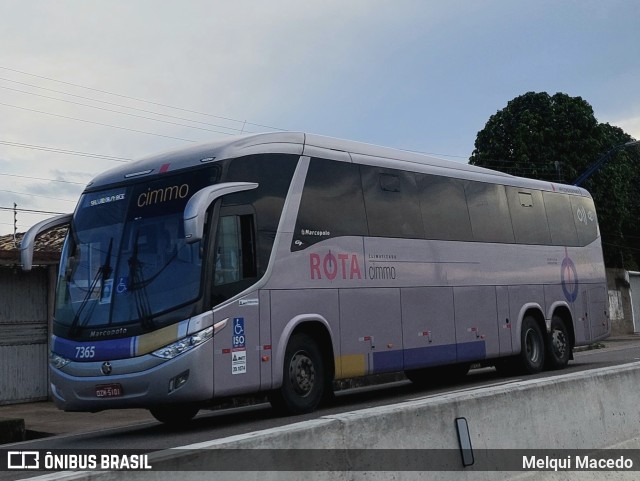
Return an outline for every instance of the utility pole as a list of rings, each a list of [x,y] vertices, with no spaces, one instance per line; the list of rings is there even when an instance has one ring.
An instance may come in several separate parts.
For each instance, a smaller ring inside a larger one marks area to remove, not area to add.
[[[14,221],[14,230],[13,237],[14,245],[17,249],[18,246],[17,241],[17,205],[14,201],[13,207]]]
[[[640,144],[640,141],[631,141],[615,146],[605,153],[593,164],[581,175],[575,180],[574,185],[579,186],[602,167],[606,163],[612,158],[614,153],[627,147],[628,147]]]

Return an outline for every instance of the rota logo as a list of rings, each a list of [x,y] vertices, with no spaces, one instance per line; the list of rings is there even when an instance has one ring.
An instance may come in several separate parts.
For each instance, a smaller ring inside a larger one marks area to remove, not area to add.
[[[361,279],[362,277],[357,254],[340,253],[336,255],[330,251],[323,257],[317,253],[310,253],[310,273],[311,279],[324,279],[333,280],[339,277],[342,279]]]

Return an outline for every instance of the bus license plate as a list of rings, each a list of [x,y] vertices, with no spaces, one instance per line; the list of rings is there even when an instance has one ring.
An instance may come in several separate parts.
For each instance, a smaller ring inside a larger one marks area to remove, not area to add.
[[[96,396],[100,398],[109,397],[118,397],[122,396],[123,392],[121,384],[104,384],[96,386]]]

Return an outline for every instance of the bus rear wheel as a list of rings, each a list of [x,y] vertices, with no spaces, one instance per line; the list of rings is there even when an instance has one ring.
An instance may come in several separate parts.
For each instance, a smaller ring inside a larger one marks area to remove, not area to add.
[[[283,369],[283,380],[281,388],[269,394],[269,400],[276,411],[286,414],[302,414],[314,411],[318,406],[325,395],[327,389],[326,372],[321,352],[315,341],[305,333],[297,333],[292,336],[286,348]]]
[[[541,372],[544,366],[545,352],[545,344],[543,335],[541,330],[534,318],[530,316],[527,316],[523,319],[521,333],[521,352],[519,358],[522,371],[527,374],[533,374]]]
[[[199,410],[199,407],[188,404],[174,404],[170,405],[164,405],[152,407],[149,410],[153,417],[157,420],[169,426],[178,427],[183,425],[191,421],[195,417]]]
[[[567,365],[571,355],[572,345],[566,327],[563,321],[560,317],[553,315],[551,323],[551,329],[547,341],[546,361],[548,369],[562,369]]]

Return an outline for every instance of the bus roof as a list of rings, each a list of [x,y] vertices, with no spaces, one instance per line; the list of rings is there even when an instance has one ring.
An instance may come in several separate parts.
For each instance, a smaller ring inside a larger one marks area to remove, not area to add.
[[[299,132],[275,132],[240,136],[151,155],[129,163],[116,167],[98,175],[88,185],[86,190],[93,191],[109,185],[119,184],[160,173],[175,171],[225,159],[261,153],[278,153],[317,156],[324,152],[331,158],[335,158],[336,154],[342,153],[343,157],[357,163],[367,163],[378,160],[383,165],[401,169],[427,172],[432,171],[438,174],[512,185],[550,190],[559,190],[580,195],[590,195],[582,188],[565,186],[561,190],[559,184],[512,176],[508,174],[460,162],[446,160],[420,153],[384,147],[352,141]]]

